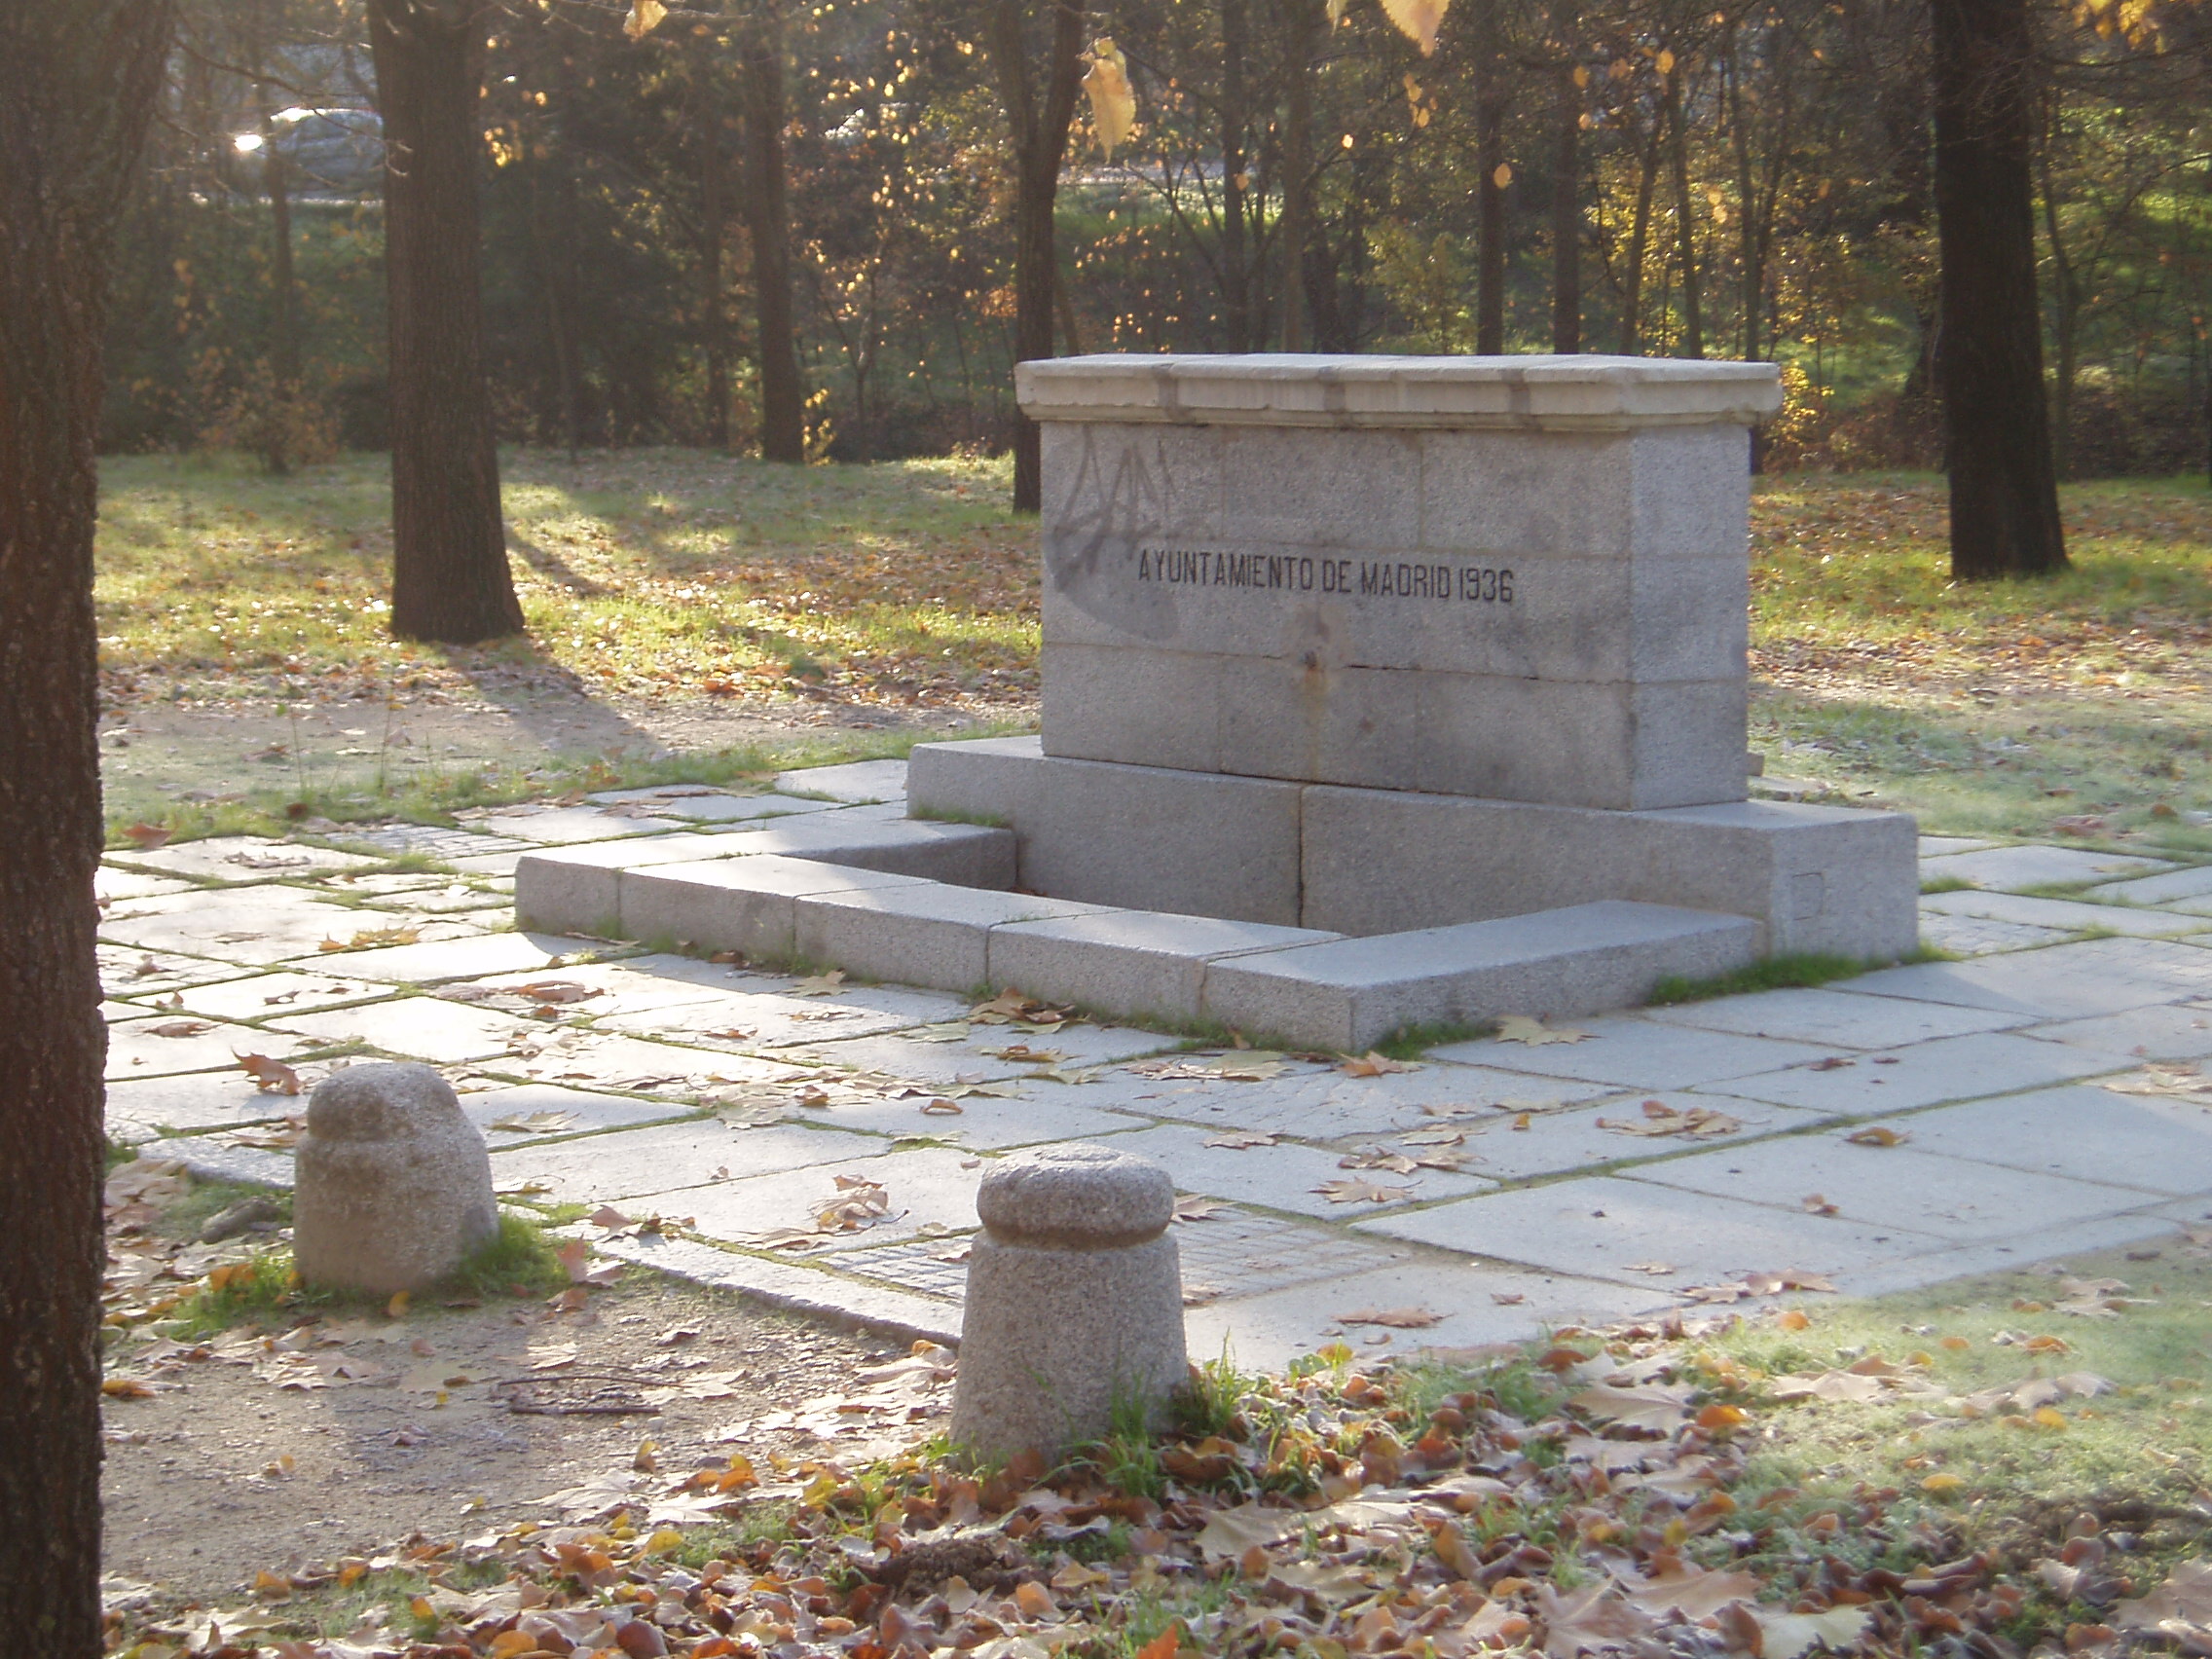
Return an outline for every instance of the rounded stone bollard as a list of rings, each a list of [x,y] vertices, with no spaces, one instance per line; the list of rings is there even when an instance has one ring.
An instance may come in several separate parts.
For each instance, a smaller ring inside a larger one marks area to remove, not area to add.
[[[985,1230],[972,1244],[950,1435],[969,1454],[999,1460],[1032,1450],[1050,1457],[1071,1446],[1103,1438],[1125,1410],[1156,1423],[1169,1395],[1188,1380],[1178,1246],[1166,1233],[1175,1204],[1172,1181],[1158,1163],[1097,1144],[1015,1154],[997,1163],[981,1181],[977,1206]]]
[[[294,1255],[300,1277],[311,1286],[357,1289],[384,1295],[425,1288],[452,1273],[471,1249],[497,1234],[498,1223],[487,1147],[444,1078],[430,1066],[409,1063],[355,1063],[317,1085],[309,1101],[306,1130],[295,1147]]]

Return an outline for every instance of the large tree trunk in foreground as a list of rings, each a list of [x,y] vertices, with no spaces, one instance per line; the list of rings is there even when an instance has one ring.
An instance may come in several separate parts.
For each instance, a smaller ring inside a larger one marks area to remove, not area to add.
[[[76,4],[0,6],[0,1172],[9,1225],[0,1235],[0,1625],[10,1649],[50,1659],[92,1659],[100,1653],[99,1356],[104,1034],[96,959],[93,875],[103,838],[98,769],[96,635],[92,598],[96,432],[108,238],[158,86],[172,17],[166,0],[77,0]]]
[[[772,10],[756,18],[744,37],[744,133],[747,187],[745,204],[753,256],[760,391],[760,451],[764,461],[797,463],[805,460],[804,394],[796,350],[783,131],[785,124],[782,44]]]
[[[1932,5],[1936,202],[1941,268],[1937,371],[1945,407],[1953,576],[1965,580],[2049,573],[2066,566],[2046,407],[2033,217],[2034,55],[2026,0],[1935,0]]]
[[[369,26],[386,152],[385,186],[394,556],[391,626],[398,637],[464,645],[520,631],[524,624],[507,561],[484,349],[480,286],[477,161],[482,141],[478,109],[488,8],[479,0],[369,0]]]
[[[1013,138],[1015,166],[1015,362],[1051,357],[1057,270],[1054,236],[1057,180],[1065,155],[1080,84],[1085,0],[1052,0],[1041,80],[1032,59],[1025,0],[994,0],[987,41]],[[1041,507],[1041,433],[1036,424],[1021,414],[1014,433],[1014,508],[1033,512]]]

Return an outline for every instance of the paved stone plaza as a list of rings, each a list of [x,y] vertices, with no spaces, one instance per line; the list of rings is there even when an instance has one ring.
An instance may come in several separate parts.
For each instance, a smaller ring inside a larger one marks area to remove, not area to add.
[[[1001,1023],[959,994],[779,976],[589,939],[512,931],[511,872],[522,854],[546,845],[754,829],[776,814],[886,819],[903,811],[903,765],[874,762],[784,776],[784,793],[746,796],[683,786],[486,815],[471,830],[380,830],[349,852],[238,837],[110,856],[101,876],[112,1135],[233,1177],[288,1186],[301,1097],[258,1090],[235,1056],[264,1054],[313,1082],[362,1054],[437,1065],[492,1146],[496,1186],[509,1198],[680,1222],[673,1235],[572,1223],[606,1251],[881,1328],[955,1336],[977,1187],[992,1159],[1014,1147],[1101,1139],[1158,1160],[1175,1175],[1191,1352],[1270,1365],[1327,1343],[1467,1346],[1651,1310],[1754,1274],[1819,1273],[1844,1292],[1882,1291],[2146,1239],[2212,1211],[2212,1089],[2191,1068],[2212,1052],[2212,868],[2077,848],[1924,839],[1923,939],[1961,959],[1890,969],[1836,983],[1566,1022],[1583,1041],[1452,1043],[1393,1071],[1318,1056],[1187,1051],[1173,1035],[1115,1025]],[[1403,1329],[1345,1318],[1374,1311],[1417,1314]]]

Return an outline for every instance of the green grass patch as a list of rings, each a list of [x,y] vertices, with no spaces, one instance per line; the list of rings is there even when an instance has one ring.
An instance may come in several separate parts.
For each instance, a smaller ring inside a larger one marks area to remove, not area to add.
[[[297,1320],[305,1315],[384,1308],[389,1299],[374,1294],[302,1284],[289,1248],[271,1248],[211,1272],[208,1281],[170,1311],[166,1328],[180,1340],[196,1340],[245,1324],[267,1325]],[[473,1251],[448,1279],[421,1294],[424,1300],[441,1295],[540,1297],[553,1292],[570,1282],[539,1221],[502,1211],[498,1232]],[[227,1183],[200,1188],[167,1213],[180,1216],[196,1209],[203,1216],[222,1206],[200,1207],[201,1196],[227,1191]],[[238,1189],[247,1196],[261,1189]]]
[[[2212,1386],[2208,1386],[2205,1308],[2212,1299],[2212,1260],[2179,1239],[2152,1246],[2139,1261],[2119,1250],[2070,1261],[2074,1280],[2125,1285],[2088,1298],[2115,1309],[2092,1318],[2058,1310],[2073,1296],[2067,1277],[2039,1272],[2011,1272],[1867,1301],[1804,1300],[1793,1305],[1807,1323],[1793,1331],[1775,1318],[1748,1321],[1711,1341],[1712,1356],[1771,1374],[1817,1374],[1878,1354],[1958,1396],[2061,1377],[2102,1379],[2110,1392],[2058,1395],[2043,1411],[1998,1406],[1970,1419],[1912,1398],[1863,1404],[1811,1401],[1760,1411],[1760,1441],[1736,1495],[1743,1505],[1794,1489],[1782,1502],[1807,1518],[1867,1490],[1893,1490],[1963,1537],[1966,1548],[1992,1548],[2016,1571],[2057,1549],[2072,1519],[2085,1511],[2137,1535],[2139,1555],[2126,1568],[2139,1583],[2155,1583],[2172,1562],[2204,1550],[2201,1492],[2212,1467]]]
[[[1918,891],[1924,896],[1959,891],[1974,890],[1975,884],[1966,878],[1954,875],[1939,875],[1922,879]]]
[[[449,1282],[450,1287],[480,1296],[509,1295],[519,1297],[548,1295],[570,1282],[540,1221],[502,1210],[496,1235],[472,1250]]]
[[[1701,979],[1670,976],[1659,980],[1645,1000],[1648,1006],[1669,1006],[1776,989],[1812,987],[1889,965],[1885,962],[1820,953],[1794,953],[1766,958],[1722,975]]]

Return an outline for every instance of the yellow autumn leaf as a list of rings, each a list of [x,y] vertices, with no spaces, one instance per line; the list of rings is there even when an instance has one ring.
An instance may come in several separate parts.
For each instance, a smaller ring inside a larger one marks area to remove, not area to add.
[[[1383,9],[1392,23],[1418,46],[1423,55],[1432,55],[1436,50],[1437,33],[1449,5],[1449,0],[1381,0]]]
[[[1125,142],[1134,126],[1136,105],[1124,55],[1110,37],[1101,36],[1094,42],[1088,69],[1081,83],[1090,101],[1093,123],[1101,146],[1110,160],[1116,148]]]
[[[1677,59],[1671,50],[1662,49],[1656,56],[1655,67],[1662,76],[1671,75],[1676,67]]]
[[[1967,1483],[1961,1476],[1949,1473],[1937,1473],[1926,1477],[1921,1484],[1923,1491],[1933,1495],[1942,1495],[1962,1490]]]
[[[629,13],[624,22],[624,34],[634,42],[640,40],[659,24],[666,15],[666,7],[658,0],[632,0]]]
[[[1501,190],[1508,188],[1513,181],[1513,170],[1509,165],[1501,163],[1493,171],[1493,182],[1495,187]]]

